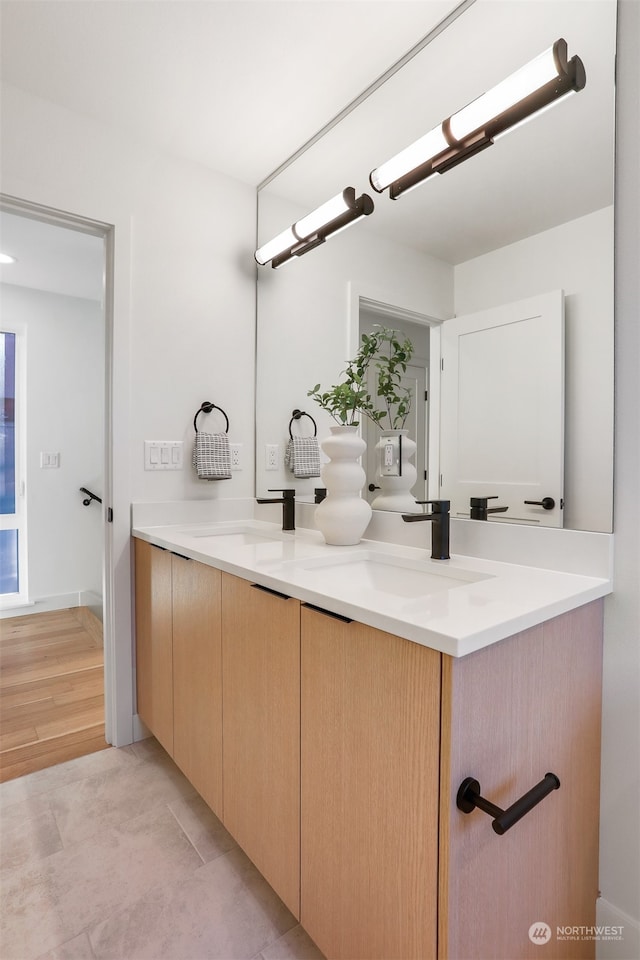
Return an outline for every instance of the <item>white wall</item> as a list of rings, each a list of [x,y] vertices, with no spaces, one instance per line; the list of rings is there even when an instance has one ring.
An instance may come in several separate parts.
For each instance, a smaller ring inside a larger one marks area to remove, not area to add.
[[[164,155],[133,138],[5,84],[2,88],[1,190],[6,194],[115,226],[113,369],[113,523],[107,531],[113,556],[114,591],[105,613],[114,623],[115,648],[109,666],[115,677],[116,700],[109,703],[110,735],[116,744],[129,743],[133,734],[133,693],[131,619],[130,505],[131,501],[252,496],[254,487],[253,453],[255,272],[252,259],[256,202],[253,188],[199,166]],[[183,472],[144,472],[143,440],[191,440],[194,411],[205,398],[223,406],[230,417],[232,440],[244,443],[244,469],[228,481],[213,484],[195,479],[187,463]]]
[[[640,956],[640,475],[640,325],[639,321],[640,201],[638,158],[640,151],[640,129],[638,107],[640,100],[640,5],[634,0],[622,0],[619,6],[617,61],[616,244],[616,403],[614,523],[614,594],[606,600],[603,709],[600,870],[599,922],[625,925],[622,943],[601,943],[598,950],[601,960],[633,960]]]
[[[27,518],[29,600],[60,598],[66,606],[65,595],[87,591],[102,594],[103,534],[100,509],[95,505],[90,509],[83,506],[79,486],[86,486],[101,496],[103,485],[104,363],[104,324],[101,304],[96,301],[25,288],[11,284],[1,284],[2,320],[11,325],[17,324],[26,331]],[[40,452],[60,453],[60,466],[56,469],[41,469]]]
[[[612,529],[613,401],[613,208],[606,208],[455,267],[455,309],[458,316],[559,289],[565,292],[565,497],[564,526],[571,529],[607,532]]]

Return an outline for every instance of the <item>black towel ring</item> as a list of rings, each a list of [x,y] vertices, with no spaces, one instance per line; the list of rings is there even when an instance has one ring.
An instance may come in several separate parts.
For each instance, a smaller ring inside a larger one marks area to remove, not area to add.
[[[298,420],[302,417],[306,417],[310,419],[313,424],[314,428],[314,437],[318,436],[317,435],[317,425],[313,417],[307,413],[298,409],[293,409],[292,417],[289,423],[289,434],[291,439],[293,439],[291,428],[292,424],[294,420]]]
[[[224,416],[226,423],[225,433],[228,433],[229,427],[229,420],[224,410],[210,401],[204,401],[201,406],[195,414],[193,423],[195,432],[198,433],[197,424],[197,419],[200,413],[210,413],[215,409],[219,410]]]

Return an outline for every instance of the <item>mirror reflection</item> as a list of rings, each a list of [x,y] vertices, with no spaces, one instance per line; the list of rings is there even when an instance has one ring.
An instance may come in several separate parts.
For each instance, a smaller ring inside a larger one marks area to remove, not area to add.
[[[295,486],[298,496],[312,498],[319,478],[297,479],[284,461],[293,409],[309,412],[321,439],[334,421],[307,396],[314,384],[334,385],[372,322],[413,332],[420,361],[410,433],[417,444],[415,499],[452,498],[452,515],[469,516],[471,498],[491,497],[488,508],[509,505],[508,511],[488,514],[491,522],[522,522],[601,531],[611,530],[613,377],[613,161],[615,2],[478,0],[375,91],[259,191],[259,241],[260,245],[347,187],[372,194],[376,210],[369,216],[277,270],[258,268],[256,491],[262,497],[270,487]],[[569,56],[578,55],[586,67],[586,88],[497,140],[494,145],[395,200],[370,190],[369,172],[552,45],[560,37],[566,38]],[[560,316],[536,344],[530,337],[531,319],[550,312]],[[367,485],[376,486],[372,453],[381,431],[367,427]],[[305,435],[306,418],[295,422],[291,430]],[[547,496],[556,502],[551,511],[540,505]],[[380,492],[364,490],[373,500]]]

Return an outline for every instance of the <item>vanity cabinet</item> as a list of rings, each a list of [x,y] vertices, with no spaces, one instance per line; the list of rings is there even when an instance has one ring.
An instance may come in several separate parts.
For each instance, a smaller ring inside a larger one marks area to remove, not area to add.
[[[222,573],[223,684],[224,692],[224,824],[296,917],[300,915],[300,604],[297,600],[264,589],[232,575]]]
[[[171,552],[136,538],[135,542],[135,602],[137,711],[140,717],[169,754],[173,756],[173,651],[171,573]]]
[[[141,716],[329,960],[499,960],[588,960],[595,955],[595,940],[572,933],[572,928],[594,926],[597,893],[603,600],[593,601],[458,659],[342,617],[136,540],[137,705]],[[492,829],[492,819],[551,772],[561,783],[501,836]],[[456,804],[459,787],[468,777],[477,780],[479,795],[495,807],[491,817],[477,807],[466,814]],[[549,928],[549,943],[530,938],[530,931]]]
[[[597,884],[602,605],[599,600],[458,660],[374,629],[302,609],[302,656],[301,923],[330,960],[479,960],[541,957],[541,944],[528,938],[531,925],[549,924],[553,939],[546,955],[583,960],[594,955],[594,940],[556,939],[557,928],[594,925]],[[490,817],[477,808],[465,815],[455,804],[459,785],[469,776],[479,781],[482,796],[504,810],[550,772],[556,774],[561,784],[502,836],[493,831]]]
[[[386,960],[437,957],[438,828],[441,654],[362,624],[348,622],[302,607],[301,685],[302,775],[301,804],[301,923],[323,952],[330,958],[382,958]]]
[[[221,642],[221,571],[136,539],[135,543],[136,609],[137,698],[139,715],[216,814],[222,817],[222,687]]]
[[[439,957],[444,958],[552,958],[556,960],[587,960],[595,955],[595,939],[576,937],[558,938],[557,929],[594,926],[598,883],[598,860],[603,604],[599,599],[460,659],[443,657],[441,764]],[[556,774],[561,784],[502,836],[493,832],[490,816],[477,809],[466,815],[455,806],[458,787],[467,776],[478,780],[481,795],[504,810],[550,772]],[[547,943],[528,939],[531,925],[549,925],[552,939]]]

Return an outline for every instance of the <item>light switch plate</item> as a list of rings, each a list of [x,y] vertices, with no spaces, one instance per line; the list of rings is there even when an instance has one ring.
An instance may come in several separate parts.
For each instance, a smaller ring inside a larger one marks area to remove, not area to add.
[[[183,441],[144,441],[145,470],[179,470],[183,469]]]
[[[43,469],[52,469],[59,468],[60,464],[60,456],[59,452],[40,452],[40,467]]]

